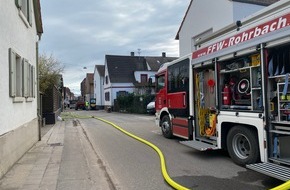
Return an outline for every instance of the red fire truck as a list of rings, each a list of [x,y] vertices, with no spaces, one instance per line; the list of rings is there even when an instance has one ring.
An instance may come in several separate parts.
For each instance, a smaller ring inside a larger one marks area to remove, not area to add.
[[[214,33],[205,39],[201,39],[195,51],[189,55],[163,65],[156,75],[156,124],[161,127],[162,134],[167,138],[176,136],[186,139],[180,143],[201,151],[221,149],[226,149],[234,162],[252,169],[285,181],[290,179],[290,84],[289,80],[290,66],[290,0],[282,0],[260,11],[253,15]]]

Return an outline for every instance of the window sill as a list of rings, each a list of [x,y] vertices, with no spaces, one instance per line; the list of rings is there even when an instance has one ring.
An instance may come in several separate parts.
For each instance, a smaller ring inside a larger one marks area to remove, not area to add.
[[[34,98],[32,97],[27,97],[26,100],[26,102],[33,102]]]
[[[13,99],[13,103],[21,103],[25,101],[25,98],[23,97],[14,97]]]
[[[30,26],[30,25],[26,17],[20,9],[19,10],[19,15],[22,20],[28,29]]]

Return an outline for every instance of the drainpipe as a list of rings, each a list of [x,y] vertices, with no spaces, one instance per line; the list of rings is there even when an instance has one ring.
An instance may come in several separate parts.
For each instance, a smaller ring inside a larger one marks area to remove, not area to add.
[[[41,102],[40,98],[41,96],[40,97],[39,84],[39,64],[38,60],[39,61],[38,57],[39,45],[38,40],[36,43],[36,87],[37,109],[38,125],[38,130],[39,128],[38,135],[38,140],[41,141],[41,133],[42,119]]]

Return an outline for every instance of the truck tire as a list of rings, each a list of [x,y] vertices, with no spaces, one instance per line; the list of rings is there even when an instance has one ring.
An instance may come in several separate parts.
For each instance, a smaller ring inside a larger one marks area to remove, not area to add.
[[[257,135],[255,131],[245,126],[233,126],[235,127],[231,128],[227,136],[227,146],[228,152],[233,161],[237,164],[243,166],[247,164],[257,163],[258,162],[260,157],[259,150],[258,139]]]
[[[168,115],[167,115],[163,116],[163,117],[161,121],[161,128],[163,136],[170,139],[173,137],[172,128],[170,119]]]

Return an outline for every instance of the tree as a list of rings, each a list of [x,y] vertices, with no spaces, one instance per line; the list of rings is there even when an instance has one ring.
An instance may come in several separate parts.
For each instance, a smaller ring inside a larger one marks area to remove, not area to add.
[[[41,92],[45,92],[50,86],[54,85],[58,85],[60,81],[61,77],[61,73],[63,72],[64,68],[61,63],[61,62],[56,59],[52,54],[49,56],[45,55],[47,54],[43,54],[39,56],[39,87]]]

